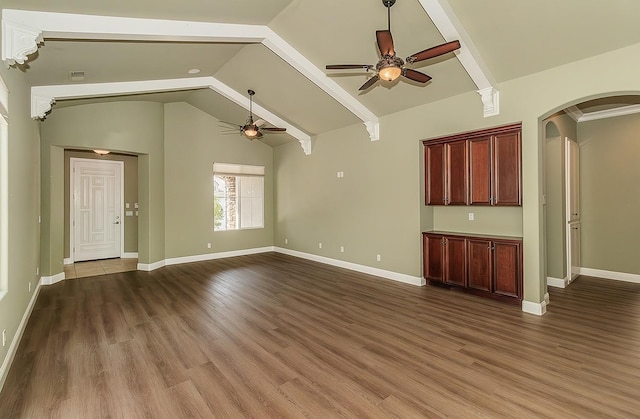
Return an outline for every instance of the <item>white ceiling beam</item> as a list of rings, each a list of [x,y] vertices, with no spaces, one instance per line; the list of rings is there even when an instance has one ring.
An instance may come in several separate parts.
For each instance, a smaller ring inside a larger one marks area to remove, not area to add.
[[[268,27],[261,25],[246,25],[114,17],[5,9],[2,13],[2,28],[3,32],[2,59],[7,65],[21,64],[28,60],[28,55],[36,51],[45,38],[69,39],[151,41],[170,42],[180,41],[197,42],[213,42],[262,43],[364,122],[372,141],[379,139],[379,121],[376,115],[359,102]]]
[[[418,0],[437,28],[447,42],[458,39],[461,43],[461,49],[456,52],[456,56],[477,87],[483,104],[483,112],[485,117],[499,115],[499,92],[496,87],[496,83],[488,68],[482,59],[477,49],[473,43],[470,37],[446,0]]]
[[[190,78],[104,83],[37,86],[31,87],[31,117],[42,119],[51,109],[53,103],[57,100],[114,96],[199,89],[208,88],[222,95],[228,99],[248,110],[250,106],[250,99],[242,95],[213,77]],[[253,113],[273,125],[285,128],[287,133],[297,139],[306,155],[311,154],[311,136],[259,105],[253,103]]]

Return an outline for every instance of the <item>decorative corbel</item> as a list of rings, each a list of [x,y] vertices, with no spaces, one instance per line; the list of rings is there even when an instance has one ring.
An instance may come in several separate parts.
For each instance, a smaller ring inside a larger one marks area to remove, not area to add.
[[[371,141],[377,141],[380,139],[379,126],[379,121],[365,121],[364,124],[369,134]]]
[[[32,93],[31,100],[31,117],[34,119],[44,119],[47,113],[51,111],[52,107],[55,102],[55,98],[51,97],[46,97],[34,95]]]
[[[4,20],[2,22],[2,59],[7,66],[18,64],[23,64],[28,60],[28,56],[38,50],[38,46],[44,42],[42,31],[20,24]]]
[[[499,91],[491,86],[486,88],[478,90],[479,95],[480,94],[483,105],[483,113],[484,117],[488,117],[492,116],[499,115]]]
[[[299,142],[306,156],[307,155],[311,155],[311,139],[299,139]]]

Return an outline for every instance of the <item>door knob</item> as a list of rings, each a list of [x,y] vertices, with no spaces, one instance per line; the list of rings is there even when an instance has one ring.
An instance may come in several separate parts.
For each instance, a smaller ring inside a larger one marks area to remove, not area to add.
[[[119,221],[115,221],[114,225],[115,224],[120,224],[120,222]]]

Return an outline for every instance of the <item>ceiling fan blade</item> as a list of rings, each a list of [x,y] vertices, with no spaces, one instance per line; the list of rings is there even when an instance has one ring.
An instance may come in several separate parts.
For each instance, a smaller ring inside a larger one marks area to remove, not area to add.
[[[407,78],[421,83],[426,83],[432,79],[431,77],[423,73],[411,69],[405,68],[403,71],[402,75]]]
[[[286,131],[286,128],[268,127],[264,127],[266,128],[260,128],[261,131],[272,132],[282,132]]]
[[[366,90],[367,89],[377,82],[379,79],[379,77],[376,73],[376,75],[372,77],[359,88],[360,91]]]
[[[254,122],[254,124],[258,127],[259,127],[267,122],[262,119],[259,119]]]
[[[256,136],[254,137],[257,138],[262,138],[263,136],[263,134],[259,131],[258,131]]]
[[[230,125],[235,127],[242,128],[242,125],[241,125],[234,123],[223,121],[219,121],[219,122]]]
[[[326,68],[327,70],[348,69],[363,69],[367,70],[373,68],[373,66],[371,65],[359,64],[345,64],[343,65],[327,65]]]
[[[395,56],[393,40],[390,30],[377,30],[376,33],[377,42],[381,55],[384,56],[386,55]]]
[[[454,41],[448,42],[419,52],[409,57],[405,61],[408,63],[419,62],[427,59],[432,58],[454,51],[461,47],[459,40]]]

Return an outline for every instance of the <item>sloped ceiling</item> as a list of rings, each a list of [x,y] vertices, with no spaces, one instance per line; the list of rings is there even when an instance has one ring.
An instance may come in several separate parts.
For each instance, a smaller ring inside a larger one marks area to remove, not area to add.
[[[194,67],[200,69],[198,76],[212,76],[244,95],[249,88],[256,91],[255,102],[308,133],[313,135],[361,122],[352,113],[263,45],[253,44],[78,41],[46,39],[44,44],[21,69],[32,86],[70,84],[69,71],[85,71],[85,83],[151,80],[191,77],[187,72]],[[454,12],[453,19],[459,21],[495,80],[504,81],[640,42],[637,20],[640,15],[640,3],[636,0],[611,0],[606,3],[580,0],[491,1],[437,0]],[[80,0],[3,0],[3,8],[87,14],[229,23],[265,24],[322,70],[326,64],[375,64],[378,58],[374,32],[387,26],[386,9],[380,0],[319,1],[315,0],[183,0],[179,2],[151,0],[95,2]],[[364,92],[357,91],[368,76],[360,71],[327,71],[328,76],[375,114],[381,116],[478,89],[453,54],[416,64],[414,68],[432,76],[434,80],[423,86],[401,79],[390,84],[380,83]],[[402,58],[445,41],[418,0],[398,0],[391,10],[391,27],[398,55]],[[138,96],[135,100],[186,101],[220,119],[241,123],[246,117],[245,110],[210,89],[180,93]],[[289,136],[278,134],[270,145],[296,140]],[[87,103],[75,100],[65,104]],[[479,113],[483,106],[478,98]]]

